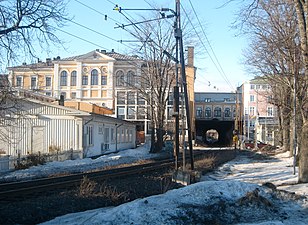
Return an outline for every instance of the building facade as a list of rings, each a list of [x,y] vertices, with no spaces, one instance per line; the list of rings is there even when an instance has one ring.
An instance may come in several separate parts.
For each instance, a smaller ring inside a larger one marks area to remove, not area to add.
[[[48,154],[57,151],[66,152],[64,151],[81,152],[81,157],[87,157],[99,155],[109,151],[115,151],[132,148],[136,148],[136,125],[130,122],[107,116],[91,113],[70,108],[64,106],[56,105],[50,102],[44,102],[36,100],[25,99],[21,98],[19,101],[20,108],[18,110],[21,112],[8,118],[1,118],[1,125],[0,129],[1,133],[0,144],[2,154],[14,157],[19,155],[24,156],[30,154]]]
[[[276,137],[277,136],[278,128],[277,110],[275,106],[270,103],[272,98],[271,88],[264,79],[257,78],[246,82],[242,84],[240,88],[242,92],[243,104],[243,132],[247,139],[256,140],[273,145],[278,145]]]
[[[52,61],[49,57],[44,63],[40,61],[34,64],[17,66],[8,68],[9,72],[9,79],[13,87],[20,89],[32,90],[55,98],[59,98],[64,95],[65,101],[71,101],[86,102],[105,107],[113,111],[115,117],[122,119],[136,122],[141,130],[148,134],[150,130],[150,122],[148,118],[150,108],[148,103],[140,95],[137,90],[132,88],[138,82],[138,78],[142,74],[141,67],[143,63],[139,58],[120,54],[113,51],[109,52],[102,50],[96,50],[82,55],[65,58],[56,57]],[[196,69],[193,64],[193,47],[188,47],[187,76],[187,83],[191,108],[191,121],[194,121],[193,107],[194,101],[194,82]],[[173,119],[168,114],[173,105],[169,105],[166,111],[167,117]]]

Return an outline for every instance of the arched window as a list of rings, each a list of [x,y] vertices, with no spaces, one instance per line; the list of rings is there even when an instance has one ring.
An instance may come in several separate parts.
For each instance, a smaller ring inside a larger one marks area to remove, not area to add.
[[[201,118],[202,116],[202,107],[197,107],[196,110],[196,117]]]
[[[67,72],[66,71],[62,71],[60,74],[60,86],[67,86]]]
[[[221,117],[221,108],[219,107],[215,107],[214,112],[214,117]]]
[[[76,71],[72,71],[71,74],[71,86],[76,86],[77,80],[77,72]]]
[[[206,107],[205,112],[205,117],[207,118],[211,118],[211,108],[210,107]]]
[[[124,75],[123,71],[117,71],[116,76],[116,86],[124,86]]]
[[[231,117],[231,112],[230,108],[225,108],[224,113],[224,117]]]
[[[94,68],[91,72],[91,85],[98,85],[98,71],[95,69]]]
[[[134,72],[133,71],[129,71],[127,74],[127,82],[128,86],[134,86],[136,81],[136,77]]]

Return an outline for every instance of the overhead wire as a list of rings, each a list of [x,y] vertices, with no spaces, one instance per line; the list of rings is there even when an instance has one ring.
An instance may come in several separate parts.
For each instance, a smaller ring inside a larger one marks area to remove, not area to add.
[[[233,85],[231,83],[225,73],[221,65],[218,60],[216,55],[204,31],[203,27],[195,10],[190,0],[189,1],[200,26],[203,32],[203,34],[209,45],[214,57],[216,61],[216,63],[214,60],[204,43],[201,38],[194,25],[191,20],[182,4],[181,3],[181,8],[182,8],[189,21],[193,28],[200,42],[206,51],[210,59],[219,73],[232,90],[233,89],[234,89]]]
[[[104,16],[105,18],[107,15],[107,18],[117,23],[121,23],[116,20],[110,17],[106,14],[103,13],[99,11],[94,8],[91,7],[86,4],[85,4],[78,0],[73,0],[87,8],[92,10],[99,14]]]

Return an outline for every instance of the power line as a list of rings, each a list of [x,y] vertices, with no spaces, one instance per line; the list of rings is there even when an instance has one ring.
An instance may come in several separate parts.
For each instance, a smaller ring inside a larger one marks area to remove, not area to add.
[[[78,0],[74,0],[85,7],[90,9],[98,13],[99,14],[104,16],[105,20],[107,20],[107,18],[117,23],[121,23],[116,20],[108,16],[108,15],[101,12],[83,3]]]
[[[190,0],[189,1],[196,17],[204,35],[209,45],[214,57],[216,61],[216,63],[214,60],[201,38],[192,22],[187,13],[185,9],[181,3],[181,6],[189,21],[193,27],[194,30],[197,35],[199,40],[206,51],[207,52],[210,59],[219,73],[232,90],[233,89],[234,89],[233,85],[230,82],[217,58],[215,53],[204,31],[203,27],[195,10]],[[218,67],[217,65],[218,63]]]
[[[52,27],[55,29],[67,34],[68,35],[69,35],[76,38],[91,44],[95,46],[99,47],[103,49],[105,49],[109,51],[110,51],[110,49],[95,43],[87,40],[76,35],[70,33],[59,28],[55,27]]]
[[[69,21],[77,25],[93,32],[109,39],[116,42],[119,42],[125,46],[129,48],[133,49],[131,46],[124,44],[120,41],[110,37],[102,33],[90,28],[86,26],[81,24],[74,21]]]

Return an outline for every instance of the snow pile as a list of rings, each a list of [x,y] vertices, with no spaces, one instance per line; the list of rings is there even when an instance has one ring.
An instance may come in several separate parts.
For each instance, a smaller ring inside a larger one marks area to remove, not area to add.
[[[291,203],[277,197],[278,196],[273,190],[253,184],[236,181],[209,181],[195,184],[176,190],[172,190],[164,194],[141,199],[112,208],[103,208],[59,217],[51,221],[43,223],[45,225],[59,224],[63,225],[82,224],[110,225],[127,224],[175,225],[188,224],[229,224],[244,223],[249,224],[258,221],[273,221],[269,223],[262,224],[296,224],[308,224],[308,219],[300,203],[308,205],[303,200]],[[256,197],[249,197],[252,195]]]

